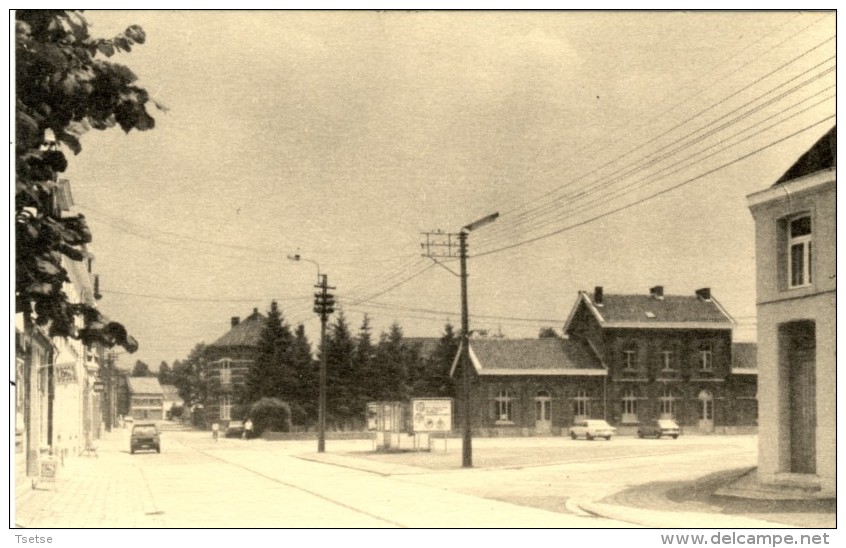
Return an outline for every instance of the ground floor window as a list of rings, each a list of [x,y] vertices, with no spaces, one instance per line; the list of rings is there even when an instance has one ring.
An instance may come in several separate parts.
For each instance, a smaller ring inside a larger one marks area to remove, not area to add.
[[[502,389],[494,400],[494,415],[496,422],[502,423],[503,422],[513,422],[512,403],[513,398],[509,390],[505,389]]]
[[[676,410],[676,397],[672,390],[669,386],[665,386],[659,399],[659,405],[660,419],[666,419],[675,420]]]
[[[622,423],[633,423],[638,422],[638,398],[633,388],[627,388],[624,393],[622,400],[623,406]]]
[[[232,404],[230,395],[221,395],[220,398],[220,420],[227,420],[231,419],[231,410]]]
[[[574,421],[584,420],[590,417],[591,411],[591,398],[586,390],[579,390],[576,396],[573,400],[573,407]]]

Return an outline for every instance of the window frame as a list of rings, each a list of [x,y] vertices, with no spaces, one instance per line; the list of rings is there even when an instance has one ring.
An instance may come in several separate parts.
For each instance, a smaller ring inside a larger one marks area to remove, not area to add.
[[[579,389],[573,400],[574,421],[582,421],[589,419],[591,411],[591,398],[586,389]]]
[[[623,350],[623,371],[637,371],[639,368],[639,360],[637,344],[633,343],[625,346]]]
[[[789,217],[786,221],[786,251],[787,289],[797,289],[811,286],[813,283],[813,270],[812,266],[813,254],[812,246],[813,242],[814,226],[812,217],[810,212],[807,212]],[[801,259],[802,263],[800,275],[801,279],[798,283],[794,283],[794,261],[793,248],[796,246],[801,246]],[[809,233],[797,236],[792,236],[792,227],[794,223],[807,218],[809,225]]]
[[[713,345],[709,343],[700,344],[697,352],[699,369],[701,371],[710,372],[714,372],[713,351]]]
[[[502,388],[494,399],[494,412],[495,424],[513,424],[513,402],[514,398],[508,388]]]
[[[232,385],[232,361],[229,359],[224,359],[220,361],[219,373],[220,385]]]
[[[231,394],[224,394],[220,396],[219,404],[220,402],[220,410],[219,414],[221,420],[231,420],[232,402]]]
[[[676,370],[675,363],[675,352],[671,349],[664,348],[659,352],[659,357],[661,364],[661,372],[670,372]]]
[[[677,398],[673,392],[672,388],[669,386],[664,386],[661,394],[658,399],[659,403],[659,419],[664,420],[664,419],[675,420],[676,410],[676,404]]]
[[[629,387],[624,390],[623,395],[621,399],[622,403],[622,413],[621,422],[625,424],[630,424],[639,422],[638,413],[638,402],[639,398],[636,392],[633,388]]]

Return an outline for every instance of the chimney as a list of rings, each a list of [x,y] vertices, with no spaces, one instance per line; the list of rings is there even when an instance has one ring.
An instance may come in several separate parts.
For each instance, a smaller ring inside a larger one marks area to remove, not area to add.
[[[651,297],[659,300],[663,300],[664,296],[664,290],[663,286],[655,286],[651,288],[650,289],[650,295]]]
[[[711,295],[710,288],[702,288],[695,291],[696,295],[696,296],[701,299],[705,301],[710,301],[711,299]]]
[[[239,324],[240,320],[241,319],[237,316],[233,316],[232,318],[231,316],[231,327],[233,327],[233,328]]]
[[[594,304],[597,306],[603,306],[604,303],[603,298],[603,286],[596,286],[594,292]]]

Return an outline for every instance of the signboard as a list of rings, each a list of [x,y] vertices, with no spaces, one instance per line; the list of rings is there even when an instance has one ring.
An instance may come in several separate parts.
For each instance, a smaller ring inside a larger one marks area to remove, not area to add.
[[[67,384],[77,382],[77,379],[75,367],[76,363],[68,363],[66,364],[57,364],[54,366],[55,374],[55,382],[59,384]]]
[[[452,430],[453,400],[449,398],[440,398],[424,399],[412,399],[411,404],[413,421],[412,422],[412,428],[413,432],[446,432]]]
[[[92,386],[94,392],[103,392],[105,388],[105,383],[101,381],[95,381]]]
[[[54,456],[44,456],[40,458],[39,467],[39,473],[38,482],[48,482],[55,483],[58,465],[58,462]]]
[[[379,429],[379,407],[380,407],[378,403],[367,403],[367,414],[366,418],[367,422],[367,427],[368,431],[375,431]]]

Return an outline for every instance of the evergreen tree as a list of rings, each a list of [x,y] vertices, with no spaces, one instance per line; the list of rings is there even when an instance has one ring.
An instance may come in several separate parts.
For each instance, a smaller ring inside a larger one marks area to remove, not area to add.
[[[316,424],[319,392],[319,372],[318,365],[313,358],[311,346],[306,336],[303,324],[299,324],[295,331],[291,354],[292,352],[293,377],[288,385],[290,389],[288,400],[291,407],[293,422],[297,425],[311,425]]]
[[[391,401],[405,401],[410,394],[409,379],[409,369],[414,366],[416,353],[403,341],[403,332],[398,323],[394,322],[388,333],[382,333],[377,349],[375,361],[378,368],[379,377],[376,386],[377,392],[380,400]]]
[[[450,378],[450,372],[460,345],[460,337],[457,336],[451,323],[447,323],[438,345],[431,358],[427,360],[427,364],[425,380],[425,388],[428,395],[439,397],[455,397],[455,381]]]
[[[248,372],[244,390],[240,396],[242,404],[255,402],[262,398],[282,397],[286,390],[286,385],[293,376],[290,360],[290,356],[293,339],[290,329],[284,320],[276,302],[272,301],[268,315],[267,322],[258,342],[256,360]]]
[[[357,406],[363,413],[368,402],[378,400],[379,395],[375,388],[380,380],[374,359],[376,350],[372,341],[369,315],[365,314],[356,341],[354,360],[355,369],[357,374],[356,379]]]
[[[363,411],[356,409],[355,394],[355,368],[353,360],[355,345],[345,316],[341,310],[337,316],[335,323],[330,326],[326,337],[326,348],[320,350],[326,352],[327,360],[327,424],[333,423],[337,426],[349,425],[354,422],[357,414],[363,415]]]

